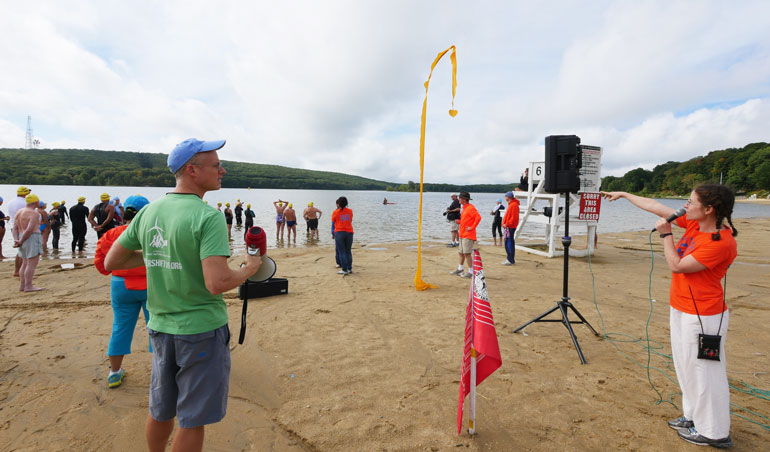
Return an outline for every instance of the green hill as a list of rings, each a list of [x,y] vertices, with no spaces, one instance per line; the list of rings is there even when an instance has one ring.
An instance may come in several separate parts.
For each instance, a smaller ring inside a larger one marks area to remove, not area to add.
[[[174,176],[167,170],[167,154],[113,151],[48,149],[0,149],[0,168],[4,169],[0,175],[0,184],[113,186],[174,186]],[[223,187],[228,188],[342,189],[353,190],[384,190],[397,184],[333,172],[305,170],[272,165],[246,163],[223,160],[228,175],[223,179]]]
[[[174,186],[174,178],[166,166],[167,154],[117,151],[62,149],[0,149],[0,184],[58,185],[107,186]],[[335,172],[319,171],[292,168],[274,165],[237,162],[223,160],[227,173],[222,184],[224,188],[248,188],[363,190],[419,191],[419,185],[411,181],[406,184],[388,182]],[[476,185],[424,184],[425,191],[439,191],[502,192],[512,189],[513,185],[492,184]]]

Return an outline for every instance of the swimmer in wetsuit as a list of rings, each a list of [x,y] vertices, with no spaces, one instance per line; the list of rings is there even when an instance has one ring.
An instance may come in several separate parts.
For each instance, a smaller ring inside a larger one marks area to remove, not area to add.
[[[228,232],[228,237],[229,241],[232,241],[231,234],[232,225],[233,221],[233,213],[231,209],[230,208],[230,203],[228,202],[229,203],[225,203],[225,207],[224,214],[226,221]]]
[[[241,227],[242,223],[242,216],[243,210],[242,203],[239,198],[234,209],[234,210],[237,226]]]
[[[79,251],[82,252],[84,248],[87,229],[86,221],[90,213],[89,208],[84,205],[86,198],[81,196],[77,199],[78,203],[74,206],[70,208],[69,213],[70,220],[72,224],[72,241],[71,246],[72,252],[74,255],[76,246],[77,245]]]
[[[277,225],[276,234],[276,240],[283,240],[283,233],[285,224],[284,219],[284,212],[288,204],[287,202],[279,199],[273,203],[276,210],[276,227]]]

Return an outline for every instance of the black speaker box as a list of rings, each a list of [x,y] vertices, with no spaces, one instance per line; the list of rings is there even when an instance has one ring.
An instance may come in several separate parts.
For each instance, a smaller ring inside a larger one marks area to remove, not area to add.
[[[579,170],[582,163],[582,157],[580,151],[580,138],[575,135],[553,135],[545,138],[545,191],[549,193],[577,193],[580,187]]]
[[[247,280],[239,287],[239,298],[243,300],[266,297],[288,293],[288,280],[285,278],[271,278],[261,282],[255,282]]]

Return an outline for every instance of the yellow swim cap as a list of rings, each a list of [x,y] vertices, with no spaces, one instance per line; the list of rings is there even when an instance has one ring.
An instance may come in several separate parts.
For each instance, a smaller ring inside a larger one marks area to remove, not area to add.
[[[247,203],[247,208],[250,208],[251,206],[250,202],[248,205]]]
[[[289,203],[288,206],[290,208],[292,208],[292,203]]]
[[[19,186],[17,189],[17,195],[26,195],[30,193],[30,189],[24,186]]]
[[[52,205],[52,207],[57,207],[61,204],[58,202],[54,202]]]
[[[61,205],[64,205],[66,201],[64,200],[62,200],[61,203]]]
[[[224,204],[226,205],[224,206],[229,207],[230,205],[230,203],[228,202]]]
[[[221,202],[217,202],[217,205],[220,206],[223,204]]]
[[[25,202],[28,204],[33,203],[39,203],[39,199],[37,195],[33,194],[29,193],[31,194],[27,194],[25,198]]]
[[[309,202],[308,205],[308,207],[312,207],[313,206],[313,202]]]
[[[100,200],[103,201],[109,201],[110,199],[110,195],[106,193],[102,193],[100,196]]]
[[[87,201],[86,200],[86,198],[82,196],[81,195],[78,199],[78,201],[79,203]]]

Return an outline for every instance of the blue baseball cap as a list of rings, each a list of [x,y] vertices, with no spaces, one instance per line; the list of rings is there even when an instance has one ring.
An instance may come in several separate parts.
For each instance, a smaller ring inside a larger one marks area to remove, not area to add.
[[[201,141],[194,138],[190,138],[178,144],[168,156],[167,164],[172,173],[175,173],[196,154],[202,152],[207,152],[217,150],[225,146],[226,140],[208,141]]]
[[[497,201],[498,203],[502,203],[502,199],[500,198],[498,198]]]
[[[511,191],[509,191],[505,193],[505,196],[510,198],[514,198],[513,192]]]
[[[139,195],[132,195],[127,198],[124,202],[124,207],[128,209],[133,209],[137,211],[141,210],[145,206],[150,203],[146,197]]]
[[[0,202],[3,202],[3,199],[1,195],[0,198]]]

